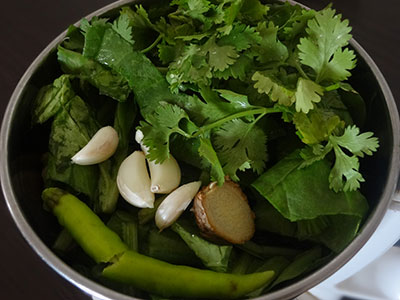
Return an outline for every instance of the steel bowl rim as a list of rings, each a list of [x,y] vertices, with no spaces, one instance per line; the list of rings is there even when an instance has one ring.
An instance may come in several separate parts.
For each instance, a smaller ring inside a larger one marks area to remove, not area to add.
[[[9,134],[16,107],[26,85],[41,63],[57,45],[61,43],[65,36],[66,30],[59,35],[38,55],[25,72],[16,86],[8,104],[3,118],[0,136],[1,145],[0,160],[1,172],[0,177],[3,193],[9,210],[16,225],[24,238],[40,257],[44,261],[55,271],[71,283],[90,295],[99,299],[109,300],[116,299],[127,300],[138,299],[120,293],[91,280],[74,270],[54,254],[42,241],[28,223],[16,199],[9,174],[8,153]],[[378,67],[368,54],[353,38],[349,43],[365,61],[373,73],[384,96],[389,113],[390,123],[392,127],[393,148],[388,175],[388,180],[385,185],[383,194],[373,213],[369,216],[369,220],[363,227],[363,231],[352,241],[350,245],[327,264],[317,271],[289,286],[282,289],[254,299],[287,299],[295,297],[313,287],[330,276],[339,269],[347,262],[363,247],[380,223],[395,193],[400,167],[400,136],[394,133],[400,132],[400,122],[396,104],[387,82]],[[124,5],[139,2],[135,0],[120,0],[103,7],[87,15],[87,19],[100,15]],[[300,4],[295,1],[289,1],[296,4]],[[80,24],[76,21],[75,25]]]

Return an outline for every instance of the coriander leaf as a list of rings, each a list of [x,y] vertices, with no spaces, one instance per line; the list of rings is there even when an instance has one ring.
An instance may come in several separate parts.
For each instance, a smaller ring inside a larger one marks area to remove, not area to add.
[[[200,93],[202,100],[196,97],[189,98],[185,105],[185,109],[190,117],[194,122],[199,125],[203,125],[211,123],[223,118],[240,110],[244,110],[236,105],[233,105],[224,101],[220,98],[216,92],[205,86],[201,86]]]
[[[98,26],[102,27],[104,26],[108,26],[108,19],[104,18],[100,18],[96,16],[94,16],[90,21],[90,22],[86,19],[82,19],[80,22],[80,28],[82,31],[84,36],[85,36],[88,29],[92,26]]]
[[[352,75],[349,71],[354,68],[356,64],[356,56],[353,50],[350,50],[346,48],[343,50],[338,49],[334,54],[332,58],[329,62],[324,73],[321,76],[319,80],[322,81],[325,79],[328,79],[332,81],[337,82],[345,80]]]
[[[329,111],[337,115],[344,121],[346,125],[352,125],[354,124],[353,120],[353,116],[350,112],[348,108],[343,100],[345,99],[351,101],[354,106],[352,111],[357,111],[356,115],[357,119],[362,119],[364,115],[363,112],[365,112],[365,105],[362,99],[358,94],[350,93],[352,95],[347,95],[347,92],[343,92],[346,94],[342,95],[336,90],[324,92],[324,94],[321,98],[323,99],[316,105],[318,110],[319,109],[326,111]],[[350,96],[347,98],[345,97]]]
[[[268,28],[266,22],[260,22],[257,27],[257,31],[261,38],[260,44],[253,47],[256,54],[257,60],[262,63],[279,62],[284,62],[288,57],[288,51],[285,45],[277,39],[278,28],[271,22],[268,24]]]
[[[200,21],[205,24],[206,29],[211,27],[212,23],[210,19],[206,16],[204,15],[214,6],[207,0],[173,0],[170,5],[177,5],[179,6],[177,12],[179,13],[183,13],[183,14],[192,18]]]
[[[245,0],[247,1],[243,1],[243,5],[242,5],[240,13],[239,18],[245,21],[245,23],[256,23],[262,21],[269,10],[269,6],[267,5],[262,4],[259,0]]]
[[[360,172],[358,172],[359,168],[359,161],[357,156],[349,156],[343,152],[341,148],[334,146],[335,159],[335,163],[329,175],[330,186],[333,190],[337,192],[342,190],[345,191],[351,191],[356,190],[360,187],[360,183],[365,181]]]
[[[309,145],[304,148],[300,151],[300,155],[304,160],[304,161],[300,166],[299,168],[303,168],[309,166],[315,162],[324,159],[327,154],[332,150],[332,145],[331,147],[330,143],[328,147],[324,147],[323,145],[319,144],[312,144],[314,145]]]
[[[351,74],[347,71],[355,67],[355,56],[353,51],[348,49],[342,50],[342,47],[346,46],[351,37],[350,33],[351,29],[348,20],[341,21],[341,15],[335,15],[335,9],[327,8],[316,13],[315,17],[307,22],[308,26],[306,30],[308,37],[301,38],[298,46],[299,52],[299,56],[301,63],[310,67],[315,71],[316,75],[315,81],[318,83],[324,81],[331,81],[335,82],[347,79]]]
[[[173,61],[177,56],[176,46],[173,46],[165,44],[158,44],[157,46],[158,50],[158,54],[161,62],[165,65],[167,65]]]
[[[172,14],[174,15],[170,15],[171,23],[167,23],[166,19],[162,17],[160,19],[155,25],[155,29],[162,35],[163,39],[166,43],[170,45],[174,45],[178,42],[181,42],[182,37],[189,36],[197,35],[198,33],[196,30],[195,25],[192,19],[188,17],[180,15]]]
[[[361,182],[365,181],[361,174],[358,172],[359,168],[359,161],[357,156],[362,157],[366,154],[369,155],[376,151],[379,146],[378,139],[370,132],[359,134],[359,129],[355,126],[348,126],[345,130],[342,136],[330,136],[329,141],[333,147],[335,154],[335,163],[329,176],[330,182],[330,186],[333,190],[338,191],[342,190],[349,191],[357,190],[359,187]],[[348,155],[341,149],[341,147],[346,149],[353,153],[353,157]]]
[[[229,34],[224,36],[219,39],[218,43],[220,46],[229,45],[234,46],[238,52],[248,49],[253,45],[261,42],[262,38],[259,34],[254,28],[244,24],[238,23],[233,24],[233,28]]]
[[[368,155],[372,155],[377,149],[379,146],[378,138],[374,137],[372,132],[367,132],[360,134],[359,128],[354,125],[352,126],[348,126],[345,130],[342,136],[331,136],[330,140],[333,144],[338,145],[350,151],[357,156],[362,157],[364,156],[364,153]]]
[[[287,20],[286,24],[283,28],[281,35],[285,41],[292,44],[294,43],[298,44],[298,36],[305,34],[305,29],[309,20],[315,17],[316,11],[311,9],[309,10],[301,8],[298,6],[296,6],[297,9],[292,13],[291,17]]]
[[[184,119],[190,121],[185,111],[178,106],[166,103],[160,105],[155,109],[154,113],[148,116],[146,120],[147,122],[141,121],[139,129],[143,132],[144,136],[143,143],[149,148],[149,152],[147,156],[148,159],[157,163],[162,163],[165,159],[169,158],[169,143],[171,134],[179,132],[181,134],[185,135],[185,132],[179,127],[179,123]]]
[[[246,76],[249,71],[253,68],[254,62],[253,64],[253,59],[248,55],[245,52],[238,57],[235,62],[223,71],[215,71],[214,73],[214,77],[218,78],[222,78],[226,80],[230,78],[230,77],[244,81],[246,80]]]
[[[225,173],[229,175],[234,180],[238,180],[236,173],[239,170],[243,170],[251,168],[257,173],[261,173],[265,166],[265,162],[267,159],[266,136],[262,129],[255,125],[255,121],[251,123],[247,123],[238,118],[225,123],[219,128],[215,130],[213,138],[217,152],[222,164]]]
[[[205,56],[206,54],[200,46],[193,44],[189,44],[189,46],[186,46],[183,51],[181,56],[175,59],[176,60],[169,65],[169,70],[167,74],[167,79],[170,85],[171,91],[178,92],[179,85],[185,82],[208,85],[212,75],[210,67],[207,62]]]
[[[130,89],[128,83],[123,77],[97,62],[87,58],[77,52],[71,51],[59,46],[57,53],[57,58],[64,72],[77,75],[82,79],[86,80],[91,84],[99,89],[99,93],[113,98],[119,101],[125,101],[130,93]]]
[[[219,23],[223,21],[225,25],[216,29],[220,32],[224,35],[228,35],[231,31],[233,26],[232,25],[236,18],[245,0],[225,0],[217,7],[216,11],[218,12],[216,13],[220,15],[219,21],[216,21],[216,23]]]
[[[338,116],[330,112],[317,109],[311,111],[307,114],[303,113],[295,113],[293,118],[293,122],[303,143],[311,145],[320,143],[329,139],[335,129],[339,127],[345,126]]]
[[[251,79],[256,82],[254,86],[258,91],[260,93],[264,93],[268,95],[272,101],[277,102],[285,106],[289,106],[295,102],[295,93],[291,90],[290,90],[276,82],[275,83],[275,79],[270,76],[266,76],[256,70]]]
[[[222,71],[229,67],[229,65],[232,65],[239,56],[236,51],[234,46],[227,45],[225,46],[221,46],[217,45],[215,41],[215,37],[208,40],[202,47],[206,54],[208,54],[208,63],[212,69],[212,70],[217,71]]]
[[[314,108],[314,103],[320,102],[321,98],[320,96],[323,94],[323,89],[320,85],[310,80],[299,77],[295,94],[296,101],[295,105],[297,113],[301,111],[307,114],[310,110]]]
[[[210,169],[211,180],[216,181],[221,185],[225,182],[225,174],[222,167],[218,157],[209,138],[204,137],[200,137],[200,145],[198,149],[199,155],[204,159],[202,162],[202,167],[205,169]]]
[[[132,37],[132,28],[131,28],[128,16],[126,14],[122,14],[113,22],[112,27],[117,33],[129,43],[133,45],[134,41]]]
[[[342,136],[337,136],[333,134],[328,137],[328,142],[325,146],[319,145],[320,146],[313,145],[312,152],[309,150],[302,151],[302,155],[306,160],[303,166],[308,165],[313,162],[322,159],[333,149],[335,154],[335,162],[330,174],[329,177],[330,188],[337,192],[342,191],[353,191],[357,190],[364,179],[359,171],[359,161],[358,157],[363,157],[365,154],[370,155],[377,150],[379,146],[378,139],[370,132],[359,134],[359,130],[355,125],[346,127]],[[344,148],[351,152],[351,156],[345,153],[341,148]]]
[[[122,7],[119,18],[123,18],[127,20],[127,25],[130,29],[127,28],[126,33],[130,35],[134,42],[133,48],[139,50],[143,49],[150,45],[156,37],[157,31],[155,27],[150,20],[148,15],[146,11],[142,5],[136,5],[134,10],[128,6]]]

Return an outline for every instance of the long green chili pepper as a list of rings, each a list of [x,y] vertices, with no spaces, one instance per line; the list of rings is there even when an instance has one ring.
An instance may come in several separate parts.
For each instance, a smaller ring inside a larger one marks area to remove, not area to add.
[[[85,252],[97,262],[107,262],[111,264],[103,270],[103,276],[109,279],[129,284],[136,288],[166,297],[200,298],[231,299],[241,297],[266,284],[273,278],[274,271],[267,271],[243,275],[222,273],[185,266],[174,265],[131,251],[120,239],[117,234],[107,227],[95,213],[85,204],[74,196],[58,188],[48,188],[43,191],[42,195],[45,205],[58,219],[59,223],[65,227]]]

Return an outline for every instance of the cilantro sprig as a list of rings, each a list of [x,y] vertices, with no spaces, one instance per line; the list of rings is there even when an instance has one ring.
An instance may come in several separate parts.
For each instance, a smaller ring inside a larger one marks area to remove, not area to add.
[[[336,191],[350,191],[358,189],[364,179],[359,171],[360,159],[364,154],[371,155],[380,146],[372,133],[360,133],[339,93],[334,90],[347,86],[356,94],[347,81],[356,62],[354,51],[347,47],[351,36],[349,23],[330,6],[320,11],[308,10],[287,3],[270,5],[262,3],[258,0],[173,0],[169,15],[154,18],[141,6],[122,9],[120,16],[112,24],[103,19],[94,19],[91,23],[84,21],[81,25],[87,40],[83,54],[112,68],[126,79],[133,91],[143,117],[139,127],[144,134],[144,143],[149,149],[148,158],[158,163],[162,162],[170,156],[170,142],[177,134],[197,147],[191,155],[196,155],[201,160],[203,169],[209,171],[211,178],[222,184],[226,174],[235,180],[240,180],[239,172],[248,171],[260,174],[264,171],[268,157],[267,145],[274,134],[262,125],[261,119],[268,118],[271,113],[281,113],[284,122],[292,124],[300,141],[307,146],[301,152],[304,159],[302,167],[310,166],[318,160],[329,159],[332,167],[329,177],[330,188]],[[109,58],[117,44],[119,54]]]
[[[333,150],[335,155],[335,159],[333,167],[329,175],[330,188],[337,192],[340,191],[352,191],[356,190],[360,187],[360,183],[365,181],[365,180],[359,170],[360,164],[358,159],[364,157],[364,154],[371,155],[378,149],[379,145],[378,138],[374,137],[372,132],[360,133],[359,128],[354,125],[347,127],[342,135],[338,136],[333,134],[328,137],[328,141],[325,146],[319,144],[315,144],[310,148],[303,150],[302,154],[306,161],[301,165],[304,167],[324,158],[329,153]]]

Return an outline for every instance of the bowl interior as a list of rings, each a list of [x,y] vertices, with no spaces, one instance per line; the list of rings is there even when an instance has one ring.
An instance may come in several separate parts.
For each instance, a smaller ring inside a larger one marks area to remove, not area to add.
[[[33,101],[39,88],[50,83],[62,73],[57,62],[55,51],[53,49],[37,67],[22,89],[11,116],[7,147],[8,151],[7,161],[12,190],[15,197],[10,201],[16,201],[30,225],[45,244],[50,247],[55,238],[59,232],[60,228],[54,217],[43,209],[40,195],[43,188],[43,183],[41,178],[42,166],[42,155],[46,152],[49,128],[45,126],[40,128],[31,124],[31,111]],[[380,149],[371,157],[364,157],[361,164],[367,184],[362,184],[362,191],[370,203],[371,213],[365,224],[372,220],[374,211],[381,200],[389,180],[394,143],[392,126],[390,114],[385,97],[377,78],[364,58],[358,55],[356,68],[352,73],[350,83],[361,95],[365,101],[367,118],[365,124],[361,124],[361,131],[373,131],[380,141]]]

